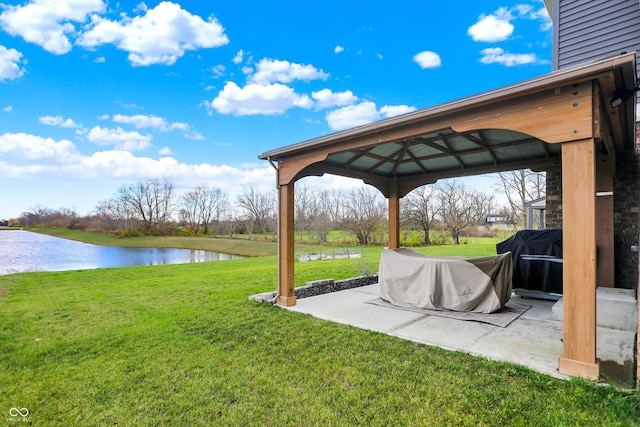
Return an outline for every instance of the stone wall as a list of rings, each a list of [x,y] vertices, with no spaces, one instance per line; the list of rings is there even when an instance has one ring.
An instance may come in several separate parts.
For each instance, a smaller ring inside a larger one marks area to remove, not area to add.
[[[372,275],[362,276],[336,281],[333,279],[324,279],[308,282],[305,286],[299,287],[294,289],[294,293],[297,299],[301,299],[333,292],[365,286],[378,283],[378,274]],[[274,291],[250,296],[247,299],[261,303],[268,303],[272,304],[276,303],[277,291]]]
[[[294,291],[296,298],[300,299],[315,296],[332,292],[340,291],[373,284],[378,283],[378,276],[377,275],[362,276],[336,281],[333,279],[324,279],[311,282],[307,282],[306,286],[295,288]]]

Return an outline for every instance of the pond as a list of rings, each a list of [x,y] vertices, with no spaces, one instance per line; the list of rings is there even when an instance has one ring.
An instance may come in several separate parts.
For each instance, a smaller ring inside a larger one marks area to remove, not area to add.
[[[41,271],[59,271],[145,265],[178,264],[217,261],[244,258],[240,256],[201,250],[166,248],[138,248],[94,245],[20,230],[1,230],[0,235],[0,275],[22,272]]]

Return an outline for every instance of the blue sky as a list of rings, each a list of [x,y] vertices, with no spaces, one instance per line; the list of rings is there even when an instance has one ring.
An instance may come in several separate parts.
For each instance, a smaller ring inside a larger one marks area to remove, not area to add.
[[[232,201],[246,184],[267,192],[276,185],[273,168],[256,157],[265,151],[389,117],[490,90],[551,72],[551,24],[542,1],[433,2],[429,1],[253,1],[109,2],[101,0],[52,0],[6,1],[0,4],[0,218],[14,218],[37,204],[55,209],[65,207],[84,215],[100,201],[113,197],[122,185],[153,177],[168,178],[180,193],[204,183],[228,192]],[[343,178],[327,177],[308,182],[312,186],[342,187],[352,185]]]

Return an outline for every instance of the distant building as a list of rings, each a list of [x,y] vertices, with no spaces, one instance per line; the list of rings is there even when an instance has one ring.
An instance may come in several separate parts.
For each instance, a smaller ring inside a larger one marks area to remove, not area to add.
[[[546,201],[546,197],[540,197],[542,198],[535,199],[525,203],[525,207],[527,211],[527,221],[526,228],[532,230],[541,230],[545,229],[545,219]]]
[[[516,224],[512,217],[510,215],[500,214],[488,214],[482,224],[478,226],[479,231],[486,230],[512,230],[515,228]]]

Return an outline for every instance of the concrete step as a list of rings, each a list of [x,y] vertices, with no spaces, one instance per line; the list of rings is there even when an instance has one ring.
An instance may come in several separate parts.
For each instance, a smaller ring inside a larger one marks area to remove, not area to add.
[[[638,305],[635,290],[614,288],[599,287],[596,291],[596,316],[597,326],[610,329],[636,332],[638,325]],[[552,320],[563,321],[563,300],[562,298],[556,302],[552,308]]]

